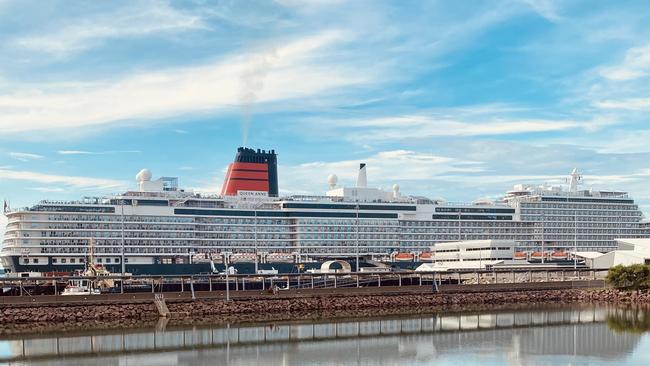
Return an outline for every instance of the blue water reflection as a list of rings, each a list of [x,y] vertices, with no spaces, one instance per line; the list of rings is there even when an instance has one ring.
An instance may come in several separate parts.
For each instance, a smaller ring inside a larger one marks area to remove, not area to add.
[[[120,365],[411,365],[549,365],[650,365],[650,338],[641,330],[626,331],[624,326],[632,320],[637,326],[646,313],[602,307],[581,307],[577,308],[471,313],[444,313],[394,319],[365,319],[309,323],[291,323],[181,328],[166,327],[164,323],[153,329],[87,332],[72,334],[23,336],[0,341],[0,364],[15,365]]]

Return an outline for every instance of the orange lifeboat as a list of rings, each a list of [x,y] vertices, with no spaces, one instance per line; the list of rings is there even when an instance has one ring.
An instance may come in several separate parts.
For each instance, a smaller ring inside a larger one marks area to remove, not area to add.
[[[551,254],[551,258],[555,260],[564,260],[568,258],[568,256],[566,252],[562,251],[556,251]]]
[[[419,257],[420,261],[429,261],[433,260],[433,257],[431,253],[429,252],[422,252]]]
[[[411,261],[414,259],[414,255],[411,253],[399,253],[395,255],[395,261]]]
[[[526,260],[527,256],[527,253],[525,252],[515,252],[514,257],[515,260]]]
[[[541,252],[536,251],[531,254],[531,259],[537,259],[541,260],[543,257],[544,256],[542,252]]]

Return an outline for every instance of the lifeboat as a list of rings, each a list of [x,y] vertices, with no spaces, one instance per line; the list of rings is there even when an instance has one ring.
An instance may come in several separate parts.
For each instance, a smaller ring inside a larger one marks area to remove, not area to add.
[[[515,252],[514,257],[515,260],[526,260],[527,256],[527,253],[525,252]]]
[[[531,260],[539,260],[541,261],[544,256],[545,255],[541,252],[536,251],[532,253],[530,257]]]
[[[556,260],[566,260],[568,257],[567,253],[563,251],[556,251],[551,254],[551,259]]]
[[[267,255],[266,260],[268,262],[274,263],[278,262],[285,263],[293,263],[294,259],[294,255],[287,253],[271,253]]]
[[[211,262],[216,263],[223,263],[223,257],[221,253],[211,253],[209,257]]]
[[[394,258],[395,261],[411,261],[414,259],[414,255],[411,253],[397,253]]]
[[[255,254],[251,253],[238,253],[236,254],[232,254],[230,257],[230,262],[232,263],[251,262],[255,262]]]
[[[433,260],[433,257],[431,253],[427,252],[422,252],[419,257],[420,261],[429,261]]]
[[[207,254],[205,253],[198,253],[194,255],[193,255],[192,259],[193,263],[202,263],[209,262],[209,258]]]

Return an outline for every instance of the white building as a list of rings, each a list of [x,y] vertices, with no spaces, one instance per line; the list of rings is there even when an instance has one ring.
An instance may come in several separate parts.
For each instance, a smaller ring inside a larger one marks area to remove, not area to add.
[[[579,252],[575,254],[579,259],[583,259],[588,267],[593,268],[610,268],[617,265],[650,264],[650,239],[615,239],[618,245],[618,249],[607,253]]]
[[[466,241],[443,243],[438,244],[432,247],[432,253],[433,263],[424,263],[415,270],[419,271],[440,271],[466,269],[483,269],[505,261],[509,261],[513,260],[516,243],[510,240],[472,240]]]

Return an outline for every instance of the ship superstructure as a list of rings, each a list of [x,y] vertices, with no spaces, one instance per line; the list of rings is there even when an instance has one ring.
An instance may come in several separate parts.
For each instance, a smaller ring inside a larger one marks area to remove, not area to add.
[[[336,175],[328,177],[329,191],[323,196],[298,196],[278,197],[276,152],[239,148],[234,162],[227,171],[221,195],[205,195],[179,190],[177,178],[164,177],[154,180],[149,170],[142,170],[136,177],[138,189],[110,197],[89,198],[76,202],[43,201],[31,207],[7,212],[8,224],[0,256],[4,267],[13,271],[66,272],[85,267],[90,241],[94,240],[95,261],[114,273],[127,272],[137,274],[171,273],[184,274],[208,272],[226,262],[235,265],[243,272],[263,268],[290,271],[319,266],[322,261],[335,258],[349,260],[360,257],[363,263],[386,262],[416,265],[433,257],[431,249],[436,243],[465,240],[495,239],[515,241],[520,251],[529,256],[538,251],[608,251],[617,247],[613,239],[621,237],[633,238],[645,235],[640,223],[642,215],[634,201],[624,192],[578,190],[579,173],[573,171],[569,191],[556,187],[517,185],[499,201],[480,200],[469,204],[452,204],[445,201],[402,195],[398,184],[390,191],[367,187],[366,164],[360,164],[356,187],[339,187]]]

